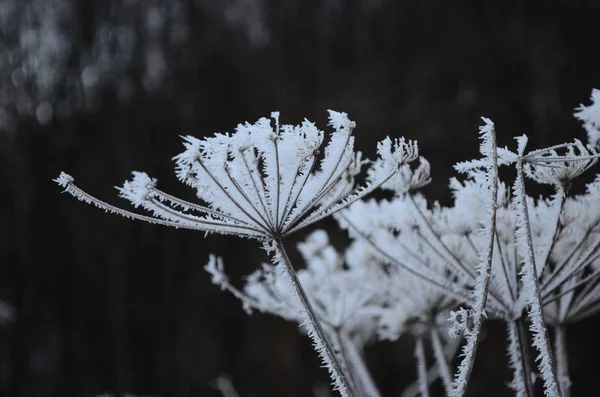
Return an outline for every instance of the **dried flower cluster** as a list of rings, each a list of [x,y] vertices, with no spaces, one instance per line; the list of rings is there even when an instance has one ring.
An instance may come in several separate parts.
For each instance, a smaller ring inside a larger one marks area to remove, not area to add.
[[[537,371],[547,397],[571,395],[565,333],[568,325],[600,312],[600,176],[587,186],[585,194],[568,196],[571,181],[597,163],[600,131],[600,112],[597,90],[593,91],[591,106],[581,106],[575,115],[585,124],[589,145],[577,141],[526,152],[527,137],[517,137],[515,149],[497,148],[493,123],[485,118],[481,131],[481,158],[454,167],[465,176],[449,181],[455,200],[449,208],[429,201],[417,190],[431,181],[429,163],[419,156],[415,142],[386,139],[378,145],[379,160],[367,162],[353,148],[352,130],[355,126],[344,113],[330,112],[330,124],[334,130],[321,156],[324,134],[308,120],[297,126],[279,124],[279,114],[252,124],[239,125],[234,134],[219,134],[207,139],[185,138],[186,150],[175,158],[178,178],[195,189],[201,204],[183,201],[157,189],[155,180],[140,172],[120,189],[121,196],[152,213],[152,217],[125,211],[95,199],[76,187],[71,177],[63,173],[56,181],[75,197],[124,216],[170,226],[256,238],[272,254],[273,264],[264,264],[247,278],[244,288],[236,288],[227,277],[222,260],[212,255],[206,267],[214,283],[239,298],[247,311],[267,312],[304,325],[331,374],[334,387],[345,396],[380,396],[362,356],[363,346],[378,339],[396,339],[405,333],[414,338],[418,381],[413,389],[428,397],[430,383],[440,377],[448,396],[464,396],[473,367],[482,326],[488,317],[505,321],[508,344],[508,364],[514,372],[510,386],[517,396],[533,396]],[[331,214],[352,240],[344,253],[333,248],[325,231],[316,230],[298,247],[307,266],[295,272],[282,242],[286,236]],[[526,181],[554,186],[555,193],[547,198],[531,198],[526,191]],[[389,200],[361,200],[365,195],[379,187],[394,192]],[[500,181],[499,167],[511,167],[517,171],[515,181]],[[367,163],[367,185],[356,189],[354,180]],[[455,370],[450,363],[463,337],[462,361]],[[425,349],[431,347],[436,363],[428,364]],[[537,351],[535,360],[527,354],[531,345]],[[556,336],[551,344],[549,330]]]

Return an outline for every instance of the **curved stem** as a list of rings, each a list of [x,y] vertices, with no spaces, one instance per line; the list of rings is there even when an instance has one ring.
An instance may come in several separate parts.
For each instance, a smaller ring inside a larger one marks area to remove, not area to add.
[[[293,288],[298,297],[306,316],[306,320],[304,325],[315,344],[315,348],[322,358],[329,369],[332,380],[340,392],[343,397],[358,397],[348,377],[344,372],[333,347],[331,342],[323,330],[317,318],[310,302],[299,280],[283,244],[282,240],[276,240],[276,247],[281,260],[280,262],[289,278]]]

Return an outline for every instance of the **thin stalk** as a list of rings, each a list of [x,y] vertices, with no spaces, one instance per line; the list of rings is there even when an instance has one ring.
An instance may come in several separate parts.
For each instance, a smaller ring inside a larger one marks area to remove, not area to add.
[[[424,349],[423,341],[421,337],[417,337],[415,345],[415,356],[417,360],[417,367],[419,383],[419,391],[422,397],[429,397],[428,383],[427,376],[427,367]]]
[[[349,366],[354,376],[361,388],[365,397],[379,397],[380,394],[359,350],[355,344],[346,333],[342,331],[338,331],[342,349],[346,354]]]
[[[292,286],[298,297],[307,318],[304,325],[307,329],[308,333],[314,340],[315,344],[315,348],[322,357],[329,369],[332,380],[339,390],[341,395],[345,397],[357,397],[356,392],[352,386],[348,377],[344,372],[333,347],[331,342],[325,333],[317,318],[310,302],[298,278],[295,270],[288,256],[282,241],[276,239],[276,246],[280,256],[285,271],[291,282]]]
[[[563,285],[559,286],[560,290],[559,294],[553,294],[554,291],[550,291],[545,293],[542,297],[544,306],[560,298],[568,293],[572,292],[582,285],[586,284],[585,285],[584,289],[578,294],[578,298],[574,305],[576,305],[580,300],[584,298],[586,293],[595,285],[595,283],[600,276],[600,271],[595,271],[595,272],[585,277],[580,280],[575,282],[570,285]]]
[[[357,392],[358,396],[363,397],[369,396],[365,394],[361,384],[356,382],[356,378],[349,359],[347,351],[341,339],[341,333],[338,327],[331,328],[326,326],[326,334],[330,336],[332,341],[335,346],[335,350],[342,369],[347,375],[350,382],[352,386]]]
[[[559,324],[554,327],[555,335],[555,352],[558,380],[563,397],[570,397],[570,380],[568,366],[568,357],[567,350],[566,331],[564,325]]]
[[[591,233],[591,229],[588,229],[584,235],[582,239],[580,239],[578,243],[573,247],[569,253],[552,271],[550,275],[543,280],[542,285],[542,289],[546,289],[549,284],[554,281],[557,276],[560,275],[563,270],[570,262],[572,257],[576,254],[586,241],[588,237],[589,237]]]
[[[540,287],[538,280],[530,221],[526,196],[523,163],[521,158],[516,164],[517,174],[515,193],[517,197],[518,215],[522,219],[517,219],[518,228],[517,233],[521,234],[518,244],[522,250],[521,255],[524,260],[522,278],[525,294],[529,294],[526,301],[529,307],[528,314],[532,323],[530,328],[534,333],[533,344],[540,353],[538,367],[542,376],[546,395],[551,397],[556,396],[561,396],[553,356],[545,323],[542,307]]]
[[[296,184],[297,177],[300,172],[300,167],[298,168],[297,173],[294,179],[294,183],[290,189],[290,194],[286,203],[280,222],[277,227],[277,231],[282,231],[285,221],[289,216],[293,210],[310,177],[316,163],[316,157],[313,153],[311,164],[308,168],[305,174],[304,178],[293,199],[290,202],[291,195],[293,194],[293,190]]]
[[[507,324],[509,336],[509,352],[512,359],[516,362],[513,362],[515,375],[514,379],[515,387],[518,391],[518,383],[522,383],[524,396],[531,397],[535,396],[532,380],[532,371],[528,337],[525,323],[523,319],[519,318],[508,322]]]
[[[456,256],[443,241],[440,235],[435,230],[429,221],[416,202],[411,194],[407,194],[408,198],[418,214],[430,233],[434,236],[439,243],[442,249],[444,250],[455,266],[473,279],[477,278]],[[447,259],[442,256],[444,255],[439,254],[442,259]]]
[[[344,168],[337,176],[333,177],[337,172],[346,151],[346,148],[341,153],[339,158],[337,158],[333,171],[328,175],[326,179],[321,185],[316,196],[313,197],[309,202],[305,204],[303,209],[300,211],[298,216],[296,216],[294,221],[287,225],[284,223],[282,227],[284,229],[293,229],[288,234],[298,229],[294,225],[295,222],[299,221],[314,208],[315,204],[321,200],[341,179],[345,171],[348,167]],[[347,148],[351,138],[351,132],[349,132],[343,147]],[[330,183],[332,179],[334,180]]]
[[[552,221],[553,230],[547,235],[549,236],[551,235],[550,243],[547,244],[546,250],[541,257],[540,270],[539,274],[544,274],[544,271],[548,262],[548,260],[554,248],[559,236],[561,223],[561,216],[565,203],[566,197],[566,193],[565,189],[562,184],[555,186],[556,191],[554,196],[555,200],[558,200],[558,203],[552,203],[555,211],[555,218],[553,223]]]
[[[461,344],[461,338],[456,338],[448,341],[444,350],[444,356],[447,361],[452,361],[452,360]],[[400,397],[417,397],[419,394],[419,381],[417,381],[406,387]],[[430,385],[440,376],[440,369],[438,365],[433,365],[427,372],[427,380]]]
[[[203,170],[208,176],[227,197],[234,205],[256,224],[262,227],[265,231],[269,232],[269,228],[266,224],[265,226],[254,217],[246,211],[246,209],[232,197],[229,191],[223,185],[210,171],[203,163],[199,157],[197,161]],[[257,213],[260,215],[260,212]]]
[[[255,205],[252,200],[245,191],[240,185],[238,181],[232,176],[229,170],[229,165],[225,164],[224,168],[227,176],[241,196],[261,219],[264,223],[264,225],[261,224],[269,233],[275,233],[274,226],[269,224],[269,221],[265,217],[266,214],[263,215],[259,209]]]
[[[265,194],[266,188],[263,180],[260,176],[260,172],[256,169],[252,169],[249,164],[244,151],[240,149],[240,154],[250,177],[252,181],[254,189],[258,197],[264,212],[269,219],[271,225],[275,224],[273,217],[272,211],[268,210],[265,203],[267,199]],[[259,173],[258,180],[261,185],[262,189],[259,189],[258,184],[255,177],[255,173]],[[252,162],[255,164],[256,168],[256,162]]]
[[[385,179],[377,182],[370,181],[365,185],[353,190],[342,198],[341,196],[334,202],[330,202],[325,206],[320,207],[294,227],[293,229],[284,231],[286,236],[300,229],[310,225],[349,206],[372,192],[380,186],[388,181],[396,172],[389,174]]]
[[[489,152],[488,159],[490,163],[487,170],[490,181],[489,191],[490,201],[486,205],[486,215],[490,218],[483,221],[485,225],[483,232],[486,240],[485,250],[479,254],[479,263],[476,268],[478,273],[475,280],[474,291],[475,300],[472,304],[468,314],[472,320],[472,329],[465,333],[466,343],[463,347],[463,358],[454,379],[453,388],[450,394],[453,397],[461,397],[465,395],[474,364],[478,347],[479,337],[483,324],[491,277],[491,273],[495,243],[498,182],[498,164],[495,132],[492,127],[489,131],[490,136],[482,138],[489,139]]]
[[[434,354],[439,370],[446,394],[450,394],[452,387],[452,377],[449,365],[444,353],[443,346],[440,339],[439,332],[438,328],[433,328],[430,333],[431,335]]]
[[[512,302],[516,299],[516,294],[513,290],[513,287],[510,280],[507,267],[509,262],[505,261],[504,254],[498,233],[495,233],[496,243],[496,247],[498,250],[501,263],[501,266],[504,277],[506,284],[506,286],[510,294]],[[516,284],[515,283],[515,288],[518,288]]]
[[[247,222],[235,217],[228,214],[217,211],[210,208],[193,203],[180,199],[154,187],[148,187],[149,193],[161,202],[167,201],[171,202],[171,207],[179,206],[186,211],[191,210],[203,213],[208,214],[217,218],[226,219],[233,221],[239,224],[242,224],[248,226],[252,225]]]
[[[241,236],[258,237],[265,237],[264,231],[242,225],[233,225],[215,221],[196,220],[192,222],[183,219],[179,222],[152,217],[139,214],[125,210],[107,203],[93,196],[82,190],[71,180],[64,185],[65,191],[81,201],[95,206],[103,210],[131,219],[141,220],[149,223],[178,228],[210,232],[214,232],[214,226],[222,227],[223,229],[218,231],[221,233]]]
[[[423,273],[420,268],[418,270],[400,261],[381,247],[369,236],[363,232],[347,217],[342,213],[337,214],[342,220],[348,224],[349,228],[355,231],[374,251],[382,261],[403,269],[411,274],[437,288],[442,292],[448,294],[453,298],[460,302],[467,302],[469,298],[465,292],[461,290],[463,287],[449,280],[443,279],[427,268],[430,275]],[[494,310],[495,314],[500,314],[505,313],[501,310]]]

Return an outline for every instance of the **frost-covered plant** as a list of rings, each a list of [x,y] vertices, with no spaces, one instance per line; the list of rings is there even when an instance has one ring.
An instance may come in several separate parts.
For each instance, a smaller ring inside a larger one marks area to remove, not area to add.
[[[354,152],[352,131],[355,125],[344,113],[329,111],[329,121],[334,130],[320,160],[324,134],[312,123],[306,120],[300,125],[280,125],[278,112],[272,114],[274,125],[269,119],[263,118],[254,123],[239,124],[234,134],[220,134],[204,139],[185,136],[185,151],[175,157],[177,175],[180,180],[195,189],[198,197],[205,205],[192,203],[172,196],[156,188],[156,180],[141,172],[134,172],[134,178],[119,188],[121,197],[128,199],[133,205],[151,212],[154,217],[141,215],[112,206],[89,195],[76,186],[71,176],[61,173],[56,182],[77,198],[100,208],[126,217],[169,226],[248,237],[258,240],[266,251],[273,254],[272,258],[296,297],[302,321],[331,374],[335,386],[344,395],[355,396],[354,391],[314,310],[289,259],[283,244],[285,237],[334,213],[360,199],[394,176],[400,167],[418,157],[418,149],[416,143],[388,138],[378,144],[379,159],[370,165],[366,185],[355,188],[354,179],[366,162],[359,152]]]
[[[214,283],[239,298],[247,311],[260,310],[302,324],[331,372],[334,385],[344,396],[380,396],[361,354],[366,343],[379,339],[396,339],[405,334],[414,338],[418,382],[404,394],[429,396],[429,384],[439,376],[448,396],[464,396],[473,367],[482,328],[487,317],[506,322],[508,364],[514,373],[510,385],[516,396],[533,396],[535,379],[528,347],[537,349],[536,364],[547,397],[570,395],[565,327],[600,311],[600,176],[587,186],[585,194],[568,197],[572,180],[596,165],[600,131],[600,100],[595,89],[591,106],[577,108],[576,116],[585,123],[589,144],[578,141],[526,152],[527,137],[517,137],[516,150],[496,147],[494,124],[486,118],[481,129],[481,158],[454,166],[463,176],[449,181],[455,202],[447,208],[426,199],[418,190],[431,181],[429,163],[418,155],[416,144],[401,139],[393,141],[389,138],[378,144],[379,159],[370,163],[354,152],[351,132],[354,126],[344,113],[329,112],[334,131],[320,161],[323,133],[307,120],[299,126],[280,125],[277,112],[273,114],[274,124],[265,118],[254,124],[239,125],[234,134],[220,134],[204,139],[185,137],[186,151],[175,157],[178,179],[195,188],[201,205],[182,200],[156,189],[156,181],[141,172],[119,189],[122,197],[151,212],[153,217],[125,211],[95,199],[79,189],[71,177],[63,173],[56,181],[77,198],[119,215],[165,225],[256,238],[274,261],[251,273],[243,289],[234,287],[225,273],[222,260],[212,255],[206,267]],[[282,242],[285,237],[332,214],[352,241],[342,253],[332,247],[326,233],[318,230],[297,246],[307,266],[296,274]],[[525,182],[551,185],[555,191],[549,198],[528,196]],[[360,200],[378,186],[393,192],[393,198],[384,200]],[[450,363],[460,339],[451,342],[448,336],[464,338],[461,363],[454,372]],[[512,167],[517,172],[514,181],[501,181],[498,167]],[[355,188],[354,179],[368,162],[366,186]],[[428,369],[426,348],[432,349],[436,364]],[[554,347],[548,335],[549,326],[555,332]]]
[[[465,335],[467,343],[463,349],[464,360],[458,370],[451,395],[464,395],[474,360],[479,330],[484,315],[506,320],[509,343],[509,360],[514,372],[513,386],[518,395],[533,395],[528,357],[524,357],[525,320],[529,322],[534,335],[532,345],[539,350],[538,360],[547,395],[560,395],[558,383],[566,394],[569,387],[565,364],[558,364],[564,373],[557,376],[548,339],[543,312],[552,301],[569,299],[572,294],[591,294],[581,301],[588,312],[580,310],[579,314],[596,312],[597,296],[594,291],[598,277],[594,262],[598,260],[598,246],[588,239],[597,217],[593,194],[595,184],[589,186],[587,195],[570,200],[565,208],[566,195],[571,180],[595,164],[597,155],[592,147],[586,147],[578,141],[524,154],[524,140],[520,137],[518,152],[512,153],[506,149],[490,150],[490,140],[484,139],[481,152],[489,158],[456,165],[457,169],[468,172],[468,179],[463,182],[453,179],[451,183],[455,198],[454,207],[442,208],[435,204],[430,209],[419,194],[414,192],[406,172],[402,182],[394,186],[388,182],[385,186],[394,190],[397,195],[392,201],[357,203],[336,215],[341,226],[349,230],[351,237],[364,240],[366,248],[384,262],[396,267],[436,289],[438,293],[471,307],[451,313],[452,333]],[[555,185],[556,192],[550,200],[534,200],[525,195],[524,176],[539,182]],[[493,158],[497,151],[496,163],[505,165],[516,164],[518,175],[512,200],[505,184],[498,181]],[[562,218],[584,212],[587,219],[571,220],[580,225],[592,224],[570,242],[563,234]],[[481,133],[490,137],[494,127],[488,120]],[[467,296],[464,288],[473,288],[473,297]],[[406,308],[410,308],[409,299],[405,299]],[[524,309],[528,309],[528,317],[523,317]],[[557,327],[557,337],[563,330]],[[564,352],[564,346],[556,351]],[[561,360],[567,356],[561,352]],[[412,293],[423,290],[415,288]],[[490,185],[494,180],[496,187]]]
[[[306,269],[298,270],[298,277],[324,330],[339,353],[340,362],[350,375],[351,381],[361,395],[378,396],[379,394],[372,378],[361,356],[362,347],[375,337],[377,321],[386,302],[389,289],[385,287],[390,280],[382,269],[376,266],[367,258],[357,256],[351,248],[342,256],[330,244],[326,232],[317,229],[298,247],[307,265]],[[243,290],[236,289],[230,282],[224,271],[222,260],[212,256],[205,268],[211,274],[214,283],[229,291],[242,301],[247,311],[257,310],[270,313],[291,321],[302,323],[304,318],[302,306],[288,286],[286,275],[278,269],[266,264],[249,276]]]

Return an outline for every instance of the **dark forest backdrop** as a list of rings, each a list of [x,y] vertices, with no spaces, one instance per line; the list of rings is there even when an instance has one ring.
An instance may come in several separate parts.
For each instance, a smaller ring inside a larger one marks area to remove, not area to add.
[[[305,117],[324,126],[327,108],[344,111],[357,123],[357,148],[373,156],[377,140],[388,134],[419,140],[422,154],[431,162],[434,182],[426,190],[429,197],[448,201],[447,181],[454,162],[477,156],[479,116],[495,120],[501,145],[512,145],[512,136],[529,133],[531,148],[585,137],[572,115],[574,107],[589,100],[591,89],[600,86],[600,1],[301,0],[0,0],[0,297],[13,317],[0,324],[0,392],[8,397],[93,396],[103,392],[149,394],[166,397],[219,396],[210,383],[218,374],[230,374],[241,396],[312,396],[314,388],[329,382],[306,338],[300,335],[296,325],[264,315],[245,316],[238,301],[213,286],[202,268],[210,252],[224,256],[228,270],[239,281],[266,259],[252,242],[142,224],[108,215],[62,194],[52,181],[62,169],[71,173],[88,192],[121,206],[114,187],[129,177],[130,170],[143,170],[158,178],[162,189],[191,199],[193,193],[175,180],[172,157],[181,151],[180,134],[203,135],[232,130],[238,122],[253,121],[278,109],[284,122],[297,123]],[[600,395],[598,321],[594,319],[574,326],[568,337],[574,396]],[[368,363],[384,396],[397,396],[416,377],[410,339],[378,344],[367,348]],[[472,396],[509,396],[503,329],[491,323],[480,351],[470,390]]]

